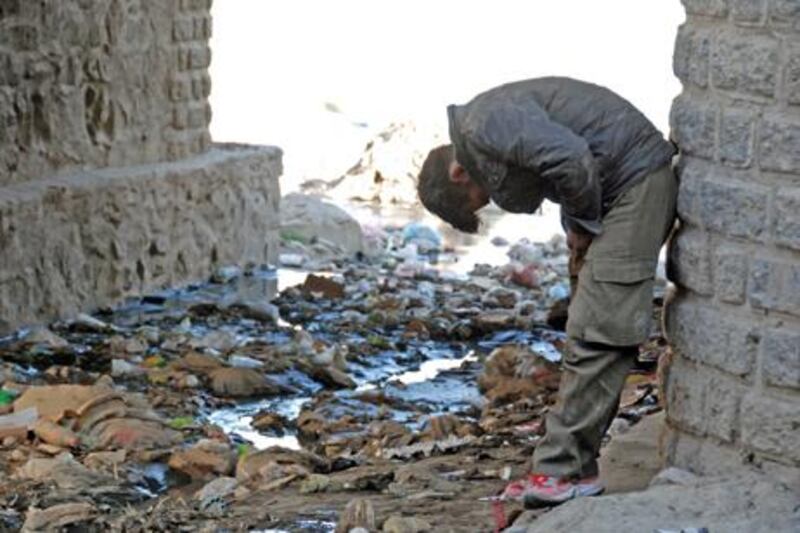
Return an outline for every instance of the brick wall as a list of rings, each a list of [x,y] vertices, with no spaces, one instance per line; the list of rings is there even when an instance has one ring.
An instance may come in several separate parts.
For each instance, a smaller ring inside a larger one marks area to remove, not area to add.
[[[679,288],[667,314],[667,330],[677,355],[668,375],[666,392],[669,433],[666,450],[670,463],[709,473],[744,463],[800,465],[800,0],[683,0],[688,20],[678,31],[673,68],[683,84],[683,93],[674,101],[671,115],[672,137],[681,146],[679,212],[682,226],[670,250],[670,275]]]
[[[211,57],[208,41],[211,31],[210,0],[0,0],[0,186],[82,169],[132,165],[174,160],[205,152],[210,146],[208,127],[211,112],[207,101],[211,84],[207,70]]]

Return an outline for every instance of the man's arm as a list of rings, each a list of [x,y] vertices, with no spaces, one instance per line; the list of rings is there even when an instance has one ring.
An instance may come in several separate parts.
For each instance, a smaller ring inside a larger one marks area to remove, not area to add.
[[[467,113],[462,124],[464,134],[478,151],[489,159],[501,161],[507,165],[529,169],[552,184],[564,210],[567,229],[597,234],[601,233],[601,190],[594,159],[585,140],[567,128],[551,120],[544,110],[528,101],[521,104],[513,102],[488,102]]]

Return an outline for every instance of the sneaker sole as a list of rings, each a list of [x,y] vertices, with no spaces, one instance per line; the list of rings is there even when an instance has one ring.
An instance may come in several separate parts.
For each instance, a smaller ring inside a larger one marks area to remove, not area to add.
[[[604,492],[605,487],[599,486],[586,486],[582,487],[578,486],[562,495],[556,498],[548,498],[539,496],[527,495],[523,496],[523,506],[527,509],[536,509],[555,506],[562,504],[570,500],[580,497],[587,497],[598,496]]]

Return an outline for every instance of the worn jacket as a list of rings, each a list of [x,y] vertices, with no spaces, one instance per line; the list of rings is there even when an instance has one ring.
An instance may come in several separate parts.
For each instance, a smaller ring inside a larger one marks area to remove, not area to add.
[[[566,227],[598,234],[602,232],[602,218],[617,197],[655,170],[670,162],[676,150],[645,116],[626,100],[606,88],[569,78],[547,77],[510,83],[482,93],[465,105],[448,106],[449,129],[457,160],[473,178],[488,189],[494,202],[502,209],[513,212],[534,212],[545,198],[560,204]]]

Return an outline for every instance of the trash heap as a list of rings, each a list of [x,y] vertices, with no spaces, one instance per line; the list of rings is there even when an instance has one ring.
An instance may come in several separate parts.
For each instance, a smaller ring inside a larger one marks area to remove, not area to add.
[[[18,333],[0,341],[0,468],[6,481],[0,487],[0,529],[36,531],[68,526],[133,531],[217,528],[292,531],[440,531],[490,530],[493,524],[487,504],[477,502],[525,471],[528,457],[543,432],[543,415],[554,400],[565,336],[551,327],[568,296],[566,247],[561,237],[542,244],[522,241],[510,246],[507,266],[477,265],[468,276],[453,274],[449,267],[459,259],[434,229],[415,223],[400,227],[373,228],[351,242],[365,243],[362,251],[354,252],[332,241],[295,234],[284,235],[281,270],[221,268],[207,284],[145,296],[114,309]],[[623,431],[642,416],[659,409],[653,363],[629,381],[614,431]],[[299,280],[273,298],[268,287],[289,278]],[[656,336],[646,350],[652,363],[665,344]]]

